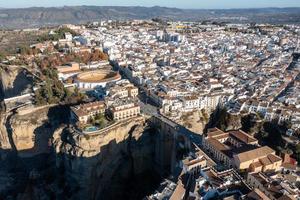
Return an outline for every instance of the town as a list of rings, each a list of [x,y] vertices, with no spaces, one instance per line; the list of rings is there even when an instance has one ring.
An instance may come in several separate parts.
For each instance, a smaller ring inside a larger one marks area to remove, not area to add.
[[[294,25],[244,24],[224,24],[193,22],[162,22],[155,20],[132,20],[124,21],[107,20],[81,25],[66,24],[44,31],[38,42],[20,50],[14,55],[5,55],[2,61],[3,66],[25,66],[25,77],[32,79],[34,83],[21,94],[4,98],[6,112],[25,112],[29,109],[60,104],[68,108],[68,127],[72,132],[84,137],[98,135],[117,126],[143,118],[155,128],[161,123],[167,127],[165,131],[179,138],[178,147],[182,153],[171,171],[172,176],[166,177],[152,194],[148,194],[145,199],[161,200],[166,199],[176,200],[187,199],[256,199],[287,200],[299,199],[300,191],[300,112],[300,26]]]

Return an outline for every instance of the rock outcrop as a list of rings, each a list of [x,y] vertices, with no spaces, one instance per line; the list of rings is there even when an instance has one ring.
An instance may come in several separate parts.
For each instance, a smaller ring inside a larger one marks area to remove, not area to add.
[[[6,120],[7,117],[5,113],[0,113],[0,149],[4,149],[3,150],[7,149],[11,149],[11,147],[8,136],[7,131],[5,126]]]
[[[143,190],[149,190],[145,187],[136,192],[127,187],[130,186],[130,179],[138,181],[138,177],[145,172],[150,172],[153,176],[154,170],[154,156],[155,148],[154,141],[155,131],[148,128],[143,117],[119,123],[110,128],[103,130],[98,133],[92,133],[88,135],[84,135],[79,133],[74,130],[66,129],[61,132],[59,131],[54,134],[54,145],[57,156],[57,168],[64,167],[65,188],[70,188],[70,191],[65,191],[72,194],[72,199],[123,199],[129,198],[134,199],[139,197],[145,195]],[[153,183],[145,183],[149,185]]]
[[[238,115],[229,113],[226,109],[222,108],[217,108],[211,115],[208,124],[206,125],[206,129],[208,128],[217,127],[223,130],[223,131],[236,130],[241,129],[242,127],[242,122],[241,118],[243,117],[239,114]]]
[[[188,129],[193,132],[198,134],[202,135],[204,130],[205,126],[208,122],[210,113],[207,111],[203,109],[204,110],[199,110],[192,112],[188,112],[182,115],[180,119],[175,121]]]
[[[0,128],[1,132],[1,141],[0,160],[1,164],[0,169],[0,174],[3,174],[3,179],[0,179],[0,185],[3,186],[0,191],[0,199],[38,199],[42,197],[44,199],[53,199],[57,192],[56,176],[57,176],[55,164],[55,156],[51,150],[51,143],[49,143],[55,130],[59,130],[67,118],[65,107],[61,106],[46,106],[48,107],[38,108],[27,112],[27,114],[21,115],[16,111],[8,113],[2,113],[1,118],[1,124]],[[49,188],[50,184],[52,188]]]
[[[6,137],[10,146],[6,153],[0,152],[2,164],[0,168],[0,174],[6,174],[5,179],[7,186],[0,191],[0,199],[3,197],[33,199],[39,194],[43,194],[43,199],[85,199],[89,200],[108,199],[141,199],[152,192],[159,184],[163,175],[167,175],[170,170],[169,163],[172,159],[170,157],[175,146],[174,139],[171,135],[165,135],[163,130],[159,131],[157,127],[150,126],[143,116],[116,123],[96,133],[83,133],[68,124],[68,108],[61,106],[47,106],[41,108],[9,113],[1,127],[4,131],[2,135]],[[164,163],[159,165],[158,161]]]
[[[33,82],[31,77],[28,76],[27,71],[23,68],[19,66],[3,66],[0,70],[0,98],[6,98],[13,97],[19,95],[24,91],[30,88],[31,87]]]
[[[21,152],[26,151],[30,152],[34,154],[39,153],[45,153],[47,149],[48,145],[48,141],[52,136],[55,130],[55,126],[52,126],[53,122],[50,122],[48,118],[48,114],[50,107],[46,107],[34,111],[27,114],[23,115],[16,114],[11,118],[10,123],[12,131],[12,138],[17,151],[21,153]]]
[[[19,73],[19,68],[15,66],[12,66],[10,69],[5,67],[1,68],[0,75],[0,80],[2,95],[5,96],[10,95],[6,92],[13,88],[13,84],[16,78]]]

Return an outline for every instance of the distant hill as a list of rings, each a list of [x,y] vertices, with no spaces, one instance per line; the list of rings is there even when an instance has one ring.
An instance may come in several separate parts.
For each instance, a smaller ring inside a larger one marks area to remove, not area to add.
[[[300,8],[271,8],[249,9],[224,9],[216,10],[194,9],[183,9],[160,7],[123,7],[113,6],[109,7],[97,6],[73,6],[71,7],[53,7],[49,8],[37,7],[18,9],[0,9],[0,28],[30,28],[44,26],[57,25],[67,23],[83,23],[91,21],[98,21],[108,19],[116,19],[120,20],[131,19],[149,19],[157,17],[173,20],[189,20],[193,21],[198,20],[208,20],[245,23],[251,22],[264,23],[300,23]]]

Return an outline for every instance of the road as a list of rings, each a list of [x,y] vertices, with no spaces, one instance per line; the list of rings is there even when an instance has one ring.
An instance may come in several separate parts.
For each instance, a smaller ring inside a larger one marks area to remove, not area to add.
[[[178,131],[179,132],[184,135],[191,140],[191,141],[199,146],[201,146],[202,142],[202,136],[193,132],[189,130],[183,126],[171,120],[164,116],[159,113],[159,109],[152,100],[148,97],[147,97],[146,93],[142,91],[139,95],[140,102],[139,103],[141,108],[141,112],[144,114],[151,116],[155,116],[161,120],[163,120],[165,123],[176,124]]]
[[[159,114],[159,110],[158,106],[156,106],[154,102],[148,97],[147,96],[144,91],[141,91],[138,96],[139,100],[140,98],[139,104],[141,108],[141,112],[144,114],[151,116],[157,115]]]

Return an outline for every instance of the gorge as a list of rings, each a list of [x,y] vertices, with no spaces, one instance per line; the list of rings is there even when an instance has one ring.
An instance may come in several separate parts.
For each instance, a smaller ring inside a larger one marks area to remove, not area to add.
[[[115,124],[96,133],[82,134],[68,124],[68,116],[69,112],[67,107],[55,105],[50,105],[38,108],[24,107],[7,113],[2,111],[1,118],[1,163],[0,172],[2,176],[0,183],[0,198],[9,199],[100,199],[141,199],[155,190],[163,178],[168,176],[175,167],[176,159],[179,159],[177,150],[179,140],[174,135],[173,128],[158,122],[161,120],[147,119],[142,116]]]

